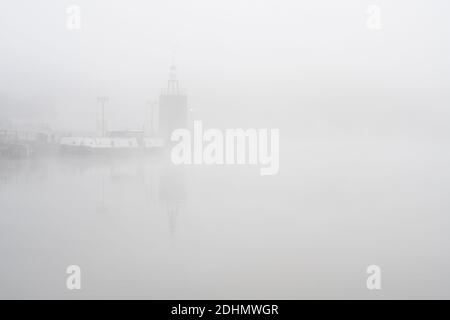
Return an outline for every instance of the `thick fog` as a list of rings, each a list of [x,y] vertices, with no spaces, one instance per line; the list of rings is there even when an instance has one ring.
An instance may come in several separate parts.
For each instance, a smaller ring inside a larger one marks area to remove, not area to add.
[[[327,117],[329,109],[337,122],[368,122],[373,125],[388,113],[400,121],[411,116],[409,110],[418,115],[410,120],[415,121],[424,113],[425,117],[437,118],[449,99],[446,89],[449,81],[449,23],[446,17],[450,7],[447,1],[295,1],[77,1],[24,1],[2,2],[0,11],[1,61],[1,91],[2,113],[38,117],[58,128],[95,128],[99,109],[96,97],[103,94],[111,97],[108,110],[110,126],[118,126],[126,119],[129,126],[141,126],[149,102],[156,99],[168,76],[168,68],[175,60],[181,83],[189,94],[189,105],[197,110],[198,117],[226,125],[260,125],[286,127],[292,137],[305,126],[317,120],[321,109]],[[81,8],[81,29],[68,31],[66,8],[73,3]],[[366,27],[369,6],[374,4],[380,6],[382,29],[373,31]],[[364,114],[374,112],[375,116],[366,118]],[[410,129],[424,124],[415,122]],[[439,130],[433,124],[430,130]]]
[[[279,174],[264,178],[253,166],[172,166],[169,151],[141,158],[62,155],[58,152],[30,157],[0,155],[0,298],[266,298],[450,298],[449,243],[450,125],[450,3],[445,0],[342,0],[299,1],[295,0],[93,0],[0,1],[0,130],[13,132],[44,129],[57,137],[97,135],[102,125],[102,110],[98,97],[105,97],[105,131],[143,130],[147,134],[158,134],[159,96],[168,85],[171,65],[176,67],[176,76],[187,98],[188,120],[202,120],[204,128],[271,128],[280,130]],[[66,288],[66,266],[79,265],[83,271],[83,289],[71,291]],[[366,289],[366,266],[379,264],[384,278],[381,291]],[[73,5],[80,10],[78,28],[70,28],[72,12]]]

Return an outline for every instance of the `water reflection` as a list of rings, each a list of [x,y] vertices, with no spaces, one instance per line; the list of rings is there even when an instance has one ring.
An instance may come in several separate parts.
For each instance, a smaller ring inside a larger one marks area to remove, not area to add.
[[[174,233],[176,229],[176,223],[177,217],[183,209],[183,205],[186,203],[187,191],[186,173],[184,167],[176,167],[172,165],[166,165],[162,170],[159,181],[159,199],[161,204],[166,210],[169,220],[169,224],[171,233]]]
[[[442,145],[416,144],[409,149],[402,144],[360,144],[354,143],[301,145],[283,157],[283,168],[278,175],[269,178],[260,176],[256,167],[234,166],[172,166],[165,154],[142,157],[45,157],[30,159],[0,159],[0,298],[173,298],[184,299],[209,298],[262,299],[323,297],[327,298],[370,297],[363,279],[367,265],[378,263],[397,279],[395,292],[385,290],[382,297],[423,296],[424,288],[438,297],[447,297],[450,282],[439,273],[450,265],[450,259],[441,251],[449,246],[448,193],[450,189],[449,152]],[[85,275],[85,289],[75,293],[65,289],[65,268],[71,264],[81,265]],[[424,275],[423,281],[411,291],[410,275]],[[410,271],[404,273],[405,264]]]
[[[172,165],[164,154],[146,157],[120,158],[96,157],[80,157],[72,156],[31,159],[0,159],[0,189],[11,190],[15,186],[22,187],[28,185],[36,188],[36,194],[46,193],[48,184],[58,184],[62,186],[54,195],[57,202],[73,193],[75,197],[82,199],[92,206],[97,214],[113,217],[128,207],[154,215],[161,211],[167,215],[168,227],[172,235],[176,230],[177,218],[182,212],[187,200],[187,181],[186,168]]]

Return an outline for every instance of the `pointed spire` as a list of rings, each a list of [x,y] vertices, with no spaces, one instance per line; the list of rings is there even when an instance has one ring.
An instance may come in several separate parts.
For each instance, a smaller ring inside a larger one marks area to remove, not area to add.
[[[173,63],[172,66],[170,68],[170,75],[169,79],[172,81],[177,81],[176,71],[176,67]]]
[[[180,93],[179,90],[179,84],[177,78],[177,74],[175,65],[173,65],[170,67],[170,71],[168,83],[167,94],[172,94],[177,95]]]

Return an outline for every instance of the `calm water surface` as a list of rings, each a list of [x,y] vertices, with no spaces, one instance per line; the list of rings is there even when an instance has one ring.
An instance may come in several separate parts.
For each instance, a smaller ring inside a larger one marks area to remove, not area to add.
[[[257,166],[172,166],[165,156],[106,158],[102,157],[58,156],[24,159],[0,159],[0,298],[85,298],[220,299],[263,298],[267,299],[332,298],[450,298],[450,236],[450,150],[447,142],[433,141],[414,142],[402,141],[308,141],[282,144],[279,175],[261,177]],[[382,291],[375,292],[366,290],[366,266],[378,264],[382,270]],[[82,291],[66,290],[66,267],[73,263],[82,268]]]

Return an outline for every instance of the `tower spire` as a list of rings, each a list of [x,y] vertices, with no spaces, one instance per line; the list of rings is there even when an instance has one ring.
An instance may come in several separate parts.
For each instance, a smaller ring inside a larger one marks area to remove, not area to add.
[[[177,78],[177,73],[176,68],[174,64],[172,64],[171,68],[170,66],[170,71],[168,83],[167,93],[170,94],[178,95],[179,93],[179,84]]]

